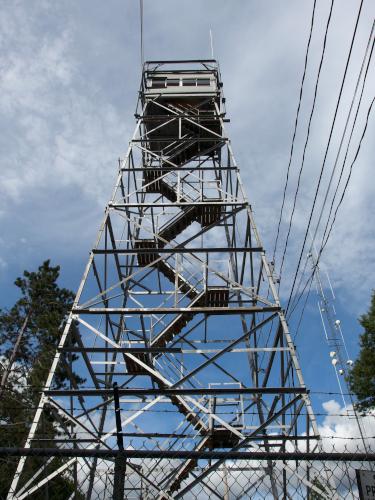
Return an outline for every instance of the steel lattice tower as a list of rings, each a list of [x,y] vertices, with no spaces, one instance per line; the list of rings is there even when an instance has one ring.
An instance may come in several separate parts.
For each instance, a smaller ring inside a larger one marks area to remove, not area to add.
[[[52,365],[25,447],[38,446],[43,411],[53,412],[61,422],[60,448],[117,449],[120,436],[126,449],[192,451],[305,450],[318,441],[317,426],[284,314],[278,296],[272,266],[267,260],[224,126],[225,104],[218,64],[212,60],[194,61],[159,61],[145,63],[136,113],[136,128],[125,157],[119,161],[118,177]],[[230,498],[210,491],[207,472],[197,472],[198,458],[172,459],[165,467],[166,459],[151,457],[146,460],[106,461],[105,498],[124,498],[131,489],[136,498],[188,498],[199,485],[202,497]],[[81,460],[78,474],[76,458],[58,462],[57,473],[70,473],[86,498],[101,498],[97,492],[99,459]],[[8,498],[23,498],[43,485],[39,471],[25,484],[22,471],[27,458],[21,458]],[[272,498],[288,497],[286,472],[275,474],[272,462],[262,462],[261,468]],[[54,377],[59,364],[85,378],[86,382],[78,387],[72,382],[70,388],[57,390],[54,386]],[[115,406],[117,397],[119,401],[117,416],[121,421],[121,433],[116,435]],[[72,339],[72,324],[78,324],[79,334]],[[208,463],[213,470],[225,462],[221,460]],[[77,358],[72,365],[72,353]]]

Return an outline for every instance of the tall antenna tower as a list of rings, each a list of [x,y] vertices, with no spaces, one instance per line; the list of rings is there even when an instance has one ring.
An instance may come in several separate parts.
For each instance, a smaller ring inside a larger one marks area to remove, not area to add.
[[[323,280],[321,269],[317,252],[312,243],[311,252],[308,256],[311,261],[316,287],[316,291],[319,298],[318,302],[318,306],[324,333],[325,339],[330,350],[329,354],[336,377],[339,390],[341,394],[343,405],[343,411],[346,411],[349,418],[354,418],[362,441],[363,448],[368,452],[366,433],[365,428],[357,411],[355,405],[354,397],[348,384],[348,380],[353,363],[349,354],[339,318],[338,320],[334,302],[336,299],[330,279],[327,271],[325,271],[326,280]]]
[[[136,128],[125,157],[119,161],[118,176],[55,357],[25,447],[38,446],[42,435],[41,418],[44,412],[54,412],[62,423],[57,448],[103,450],[142,450],[146,459],[109,460],[70,458],[56,462],[56,471],[42,477],[37,469],[32,477],[24,473],[27,457],[21,458],[8,497],[22,499],[41,488],[57,474],[69,474],[83,498],[228,498],[233,482],[225,458],[235,451],[312,451],[319,441],[316,421],[276,288],[272,268],[267,260],[224,126],[226,113],[218,63],[213,60],[153,61],[144,64],[136,116]],[[272,498],[291,498],[287,466],[277,470],[271,460],[253,461],[246,464],[247,476],[239,498],[250,498],[260,483]],[[54,379],[60,365],[86,379],[84,384],[56,390]],[[223,452],[222,459],[199,459],[199,452]],[[79,338],[71,338],[71,324],[79,325]],[[213,487],[213,473],[222,473],[222,482]],[[297,483],[308,488],[312,484],[300,474]],[[175,458],[166,460],[163,454],[175,451]]]

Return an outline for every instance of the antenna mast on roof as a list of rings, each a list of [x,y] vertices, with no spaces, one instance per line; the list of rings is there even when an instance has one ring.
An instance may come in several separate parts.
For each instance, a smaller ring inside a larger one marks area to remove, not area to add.
[[[143,0],[140,0],[140,49],[141,55],[140,53],[141,59],[141,71],[143,71],[144,57],[144,53],[143,34],[143,11],[144,13],[143,4]]]
[[[209,31],[210,37],[210,41],[211,55],[211,59],[214,59],[214,55],[213,42],[213,37],[211,27]]]

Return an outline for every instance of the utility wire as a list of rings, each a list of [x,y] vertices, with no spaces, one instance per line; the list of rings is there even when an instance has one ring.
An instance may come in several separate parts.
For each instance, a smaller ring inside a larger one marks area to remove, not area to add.
[[[282,202],[278,224],[276,237],[274,246],[273,255],[273,261],[275,261],[275,257],[277,249],[278,241],[285,202],[286,196],[287,186],[288,188],[290,170],[294,149],[295,138],[298,126],[299,116],[301,105],[302,99],[307,66],[308,59],[313,29],[314,24],[316,4],[316,0],[314,0],[310,28],[309,36],[307,45],[305,57],[303,74],[300,88],[298,105],[296,115],[293,134],[287,171],[283,194]]]
[[[357,80],[355,89],[348,114],[347,116],[345,125],[340,142],[334,165],[324,199],[318,220],[312,240],[311,246],[313,245],[320,225],[324,210],[337,166],[342,147],[350,119],[357,94],[360,82],[369,50],[371,45],[371,41],[373,41],[371,51],[366,70],[358,106],[348,143],[344,160],[337,186],[332,203],[333,205],[342,176],[346,162],[347,156],[353,133],[354,128],[358,114],[369,67],[374,45],[373,35],[375,23],[373,23],[361,67]],[[331,210],[329,216],[331,215]]]
[[[294,341],[298,334],[311,289],[312,282],[318,268],[318,263],[329,238],[336,219],[337,213],[342,203],[352,174],[353,166],[357,159],[368,126],[369,118],[375,99],[375,97],[371,103],[367,113],[365,126],[362,133],[357,149],[356,153],[350,167],[349,174],[340,200],[337,206],[326,240],[323,242],[330,219],[331,211],[327,220],[327,224],[325,230],[322,241],[322,245],[319,252],[317,260],[313,267],[313,270],[305,285],[304,290],[309,283],[309,287],[300,316],[296,333],[294,337]],[[338,185],[340,183],[347,156],[360,106],[362,98],[370,62],[374,45],[373,43],[370,55],[368,62],[356,113],[349,140]],[[358,415],[355,409],[353,396],[350,392],[348,393],[354,410],[354,414],[363,443],[364,449],[368,452],[366,441],[368,437],[364,435],[366,429],[362,429],[361,423]],[[303,294],[303,290],[290,314],[291,316]],[[370,35],[369,42],[371,42],[374,25],[373,26]],[[353,100],[355,98],[359,82],[358,80]],[[314,244],[314,240],[316,236],[316,231],[311,244],[311,248]],[[365,60],[364,59],[359,77],[360,79]],[[366,59],[369,46],[368,44],[366,51],[365,56]],[[353,101],[349,112],[348,119],[351,113]],[[341,392],[342,392],[340,383],[338,377],[338,381]],[[346,126],[343,134],[344,136],[346,132]],[[334,199],[331,205],[331,210],[332,210]],[[336,195],[338,187],[337,185],[335,195]],[[343,138],[340,145],[341,149]],[[329,191],[330,186],[328,186]],[[326,202],[327,195],[325,199]],[[320,216],[319,223],[321,218]]]
[[[301,165],[298,176],[296,189],[295,192],[292,211],[289,221],[287,235],[284,247],[280,269],[279,275],[281,280],[283,268],[284,263],[288,245],[290,234],[298,196],[301,178],[304,167],[305,158],[307,146],[309,140],[312,120],[314,114],[318,88],[320,79],[321,71],[324,59],[326,47],[328,31],[329,29],[334,4],[334,0],[331,0],[331,4],[329,14],[326,25],[324,38],[322,52],[319,65],[318,72],[315,85],[313,101],[309,118],[307,132],[303,152]]]
[[[305,309],[307,299],[310,292],[311,284],[313,278],[315,274],[317,265],[319,264],[322,253],[327,244],[329,238],[331,234],[336,218],[339,209],[341,205],[345,195],[351,176],[354,165],[358,157],[361,147],[368,125],[369,119],[375,99],[373,98],[367,113],[366,121],[356,153],[350,167],[350,171],[340,200],[336,208],[333,220],[332,220],[330,228],[325,241],[321,246],[316,259],[316,263],[314,266],[313,270],[306,281],[304,287],[300,293],[297,300],[292,303],[288,315],[289,319],[295,310],[305,291],[308,286],[310,285],[303,310]]]
[[[336,208],[333,219],[331,223],[330,228],[327,235],[325,240],[319,252],[320,256],[327,244],[327,243],[332,231],[337,215],[339,209],[345,196],[348,185],[351,177],[354,164],[357,159],[360,150],[368,125],[369,118],[375,99],[374,97],[369,107],[366,119],[366,123],[357,149],[355,156],[350,167],[349,174],[342,194],[339,202]]]
[[[373,52],[374,46],[373,34],[375,23],[373,23],[364,57],[362,63],[362,64],[353,98],[352,103],[353,104],[357,92],[358,86],[371,42],[373,40],[370,54],[367,63],[365,74],[363,79],[361,92],[358,101],[356,113],[353,122],[344,158],[336,188],[332,199],[330,208],[320,247],[322,246],[327,232],[334,204],[345,168],[348,155],[359,111],[361,104],[368,73]],[[306,270],[308,259],[307,257],[300,277],[295,295],[290,307],[294,310],[295,309],[294,304],[296,300],[296,297],[300,297],[297,300],[296,306],[304,292],[306,285],[300,295],[300,289]],[[322,217],[323,206],[321,210],[318,224],[311,242],[311,247],[314,245],[318,227]],[[340,149],[345,134],[344,130],[340,145]],[[348,122],[352,107],[351,106],[347,119],[347,124]],[[327,197],[330,186],[328,186],[326,196]],[[336,163],[338,157],[336,157]]]
[[[356,113],[353,122],[347,146],[345,155],[341,169],[340,175],[331,204],[330,209],[321,243],[320,247],[321,249],[324,243],[324,248],[328,242],[325,239],[329,225],[334,204],[346,164],[346,162],[354,131],[359,111],[362,101],[362,99],[372,56],[375,42],[373,39],[374,24],[373,24],[369,39],[369,43],[366,50],[360,73],[361,76],[366,57],[368,52],[369,44],[373,41],[362,85],[361,93],[358,101]],[[308,259],[307,257],[298,285],[296,293],[290,307],[292,309],[289,315],[292,315],[298,303],[306,288],[306,284],[301,293],[299,292],[306,270]],[[316,234],[316,230],[313,239],[312,237],[311,248],[314,244]],[[357,92],[358,84],[358,80],[355,92]],[[318,258],[321,252],[318,252]],[[364,129],[363,134],[366,133]],[[338,208],[337,206],[336,215]]]
[[[303,292],[304,292],[308,285],[308,289],[300,315],[299,320],[297,324],[296,331],[293,338],[294,342],[298,335],[301,325],[304,314],[308,301],[308,299],[310,295],[311,289],[313,282],[313,276],[311,275],[307,281],[303,290]],[[299,298],[299,299],[294,308],[290,312],[289,318],[293,313],[303,295],[304,294],[302,293]]]
[[[141,66],[141,70],[143,70],[144,58],[144,53],[143,34],[143,0],[140,0],[140,48]]]
[[[308,235],[319,191],[329,149],[337,116],[338,110],[340,104],[349,64],[351,57],[353,47],[363,3],[363,0],[361,2],[358,12],[349,52],[347,59],[345,68],[337,101],[334,115],[326,148],[320,173],[309,218],[307,227],[305,233],[304,239],[292,285],[286,310],[288,309],[293,293],[296,282]]]
[[[339,178],[333,198],[331,204],[329,213],[322,240],[321,247],[323,243],[326,236],[327,230],[333,209],[333,207],[341,181],[345,167],[349,149],[351,142],[360,107],[364,90],[365,84],[367,77],[369,67],[373,52],[375,40],[373,40],[372,48],[368,62],[364,79],[357,109],[350,135],[345,155]],[[337,206],[335,214],[337,213],[338,206]],[[371,111],[369,109],[368,113]],[[374,23],[373,26],[374,29]]]

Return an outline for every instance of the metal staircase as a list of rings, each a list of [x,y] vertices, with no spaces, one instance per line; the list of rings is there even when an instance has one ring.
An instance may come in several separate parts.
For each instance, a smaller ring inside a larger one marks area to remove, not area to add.
[[[202,291],[200,293],[168,264],[162,259],[158,253],[143,253],[142,250],[163,247],[195,221],[199,222],[203,227],[219,222],[221,213],[221,207],[196,207],[190,199],[192,204],[185,209],[161,228],[157,234],[155,240],[137,240],[134,246],[137,251],[138,262],[140,266],[150,265],[157,268],[171,283],[175,283],[177,274],[177,280],[179,291],[192,299],[188,306],[190,308],[195,306],[228,307],[229,297],[229,288],[212,287]],[[230,448],[238,444],[239,438],[228,429],[214,429],[210,430],[194,412],[189,412],[179,399],[172,396],[171,401],[186,419],[203,437],[196,449],[201,450],[219,448]],[[193,318],[193,314],[185,312],[176,316],[156,337],[151,340],[150,347],[166,348],[168,343],[172,341],[185,327]],[[158,176],[157,170],[151,171],[144,176],[147,183],[154,182],[152,189],[147,188],[148,192],[160,193],[172,201],[177,200],[177,192]],[[180,489],[181,484],[190,474],[197,464],[197,459],[190,459],[178,470],[168,488],[168,493],[172,494]],[[134,375],[150,375],[150,373],[140,367],[134,367],[135,363],[127,360],[128,373]],[[143,355],[139,355],[142,361],[154,365],[153,358]],[[154,379],[160,389],[166,389],[164,385],[157,379]],[[182,198],[185,203],[188,199]]]

